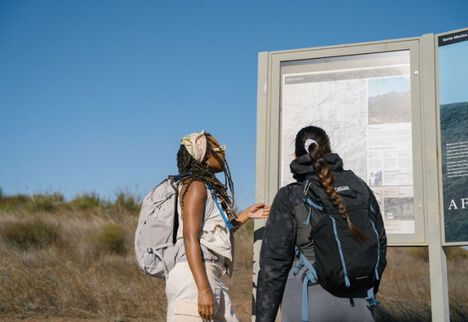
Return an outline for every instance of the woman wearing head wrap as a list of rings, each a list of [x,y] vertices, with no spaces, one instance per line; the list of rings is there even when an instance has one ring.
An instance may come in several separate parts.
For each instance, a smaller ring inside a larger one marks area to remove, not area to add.
[[[234,188],[228,164],[225,157],[225,147],[219,145],[216,139],[205,131],[189,134],[181,139],[181,144],[177,157],[177,162],[181,181],[179,188],[178,212],[180,225],[177,234],[177,242],[180,248],[175,267],[169,272],[166,282],[166,293],[168,301],[167,321],[200,321],[204,320],[225,321],[239,321],[231,305],[228,290],[221,280],[221,276],[225,274],[231,276],[233,264],[233,233],[249,219],[256,218],[265,219],[268,215],[270,207],[263,204],[256,204],[246,209],[238,215],[233,212]],[[224,183],[219,182],[215,174],[219,172],[224,172]]]

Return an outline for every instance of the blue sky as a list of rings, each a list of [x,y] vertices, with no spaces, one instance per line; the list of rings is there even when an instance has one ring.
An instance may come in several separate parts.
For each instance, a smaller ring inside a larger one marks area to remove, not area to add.
[[[369,85],[368,92],[369,90],[368,96],[376,96],[381,95],[392,92],[402,92],[410,90],[410,81],[409,77],[399,76],[401,77],[393,77],[383,78],[369,79]]]
[[[468,41],[464,41],[462,42],[439,47],[439,76],[440,104],[447,104],[461,102],[468,102],[468,59],[467,61],[468,53]]]
[[[291,49],[417,36],[427,33],[438,33],[468,26],[468,1],[284,1],[133,1],[1,0],[0,8],[0,186],[6,194],[61,191],[68,199],[82,192],[94,192],[111,199],[116,191],[124,190],[141,195],[168,174],[176,172],[176,155],[180,137],[189,132],[206,129],[228,146],[228,157],[236,185],[237,203],[243,207],[254,200],[257,63],[258,51]]]

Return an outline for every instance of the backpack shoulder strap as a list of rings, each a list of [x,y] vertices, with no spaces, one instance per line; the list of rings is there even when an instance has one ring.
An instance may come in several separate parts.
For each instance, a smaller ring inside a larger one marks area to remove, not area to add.
[[[320,182],[314,179],[310,179],[306,181],[303,192],[303,199],[307,204],[316,209],[320,213],[329,215],[335,212],[335,208],[332,203],[329,199],[328,196]]]
[[[175,192],[174,205],[174,213],[173,234],[173,241],[172,239],[173,244],[176,244],[177,238],[177,234],[180,223],[179,222],[178,201],[179,203],[179,186],[181,177],[178,175],[174,175],[172,176],[168,176],[168,179],[171,184],[171,185]]]
[[[323,214],[323,207],[320,202],[315,196],[311,196],[309,192],[309,187],[312,183],[308,180],[305,181],[297,184],[300,185],[300,199],[302,202],[296,206],[295,211],[299,211],[303,212],[305,208],[307,212],[304,223],[305,225],[309,225],[311,222],[313,212],[319,214]],[[302,218],[299,220],[304,220],[303,216],[299,216]],[[304,209],[304,205],[306,206]],[[295,219],[298,220],[298,218]]]
[[[213,200],[225,224],[229,231],[233,231],[234,229],[233,225],[230,223],[227,217],[227,216],[219,203],[215,194],[211,187],[208,185],[206,185],[207,188],[210,193]]]

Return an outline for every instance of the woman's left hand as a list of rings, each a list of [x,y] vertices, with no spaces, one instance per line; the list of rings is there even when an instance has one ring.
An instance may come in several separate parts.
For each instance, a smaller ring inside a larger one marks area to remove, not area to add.
[[[249,219],[265,219],[268,217],[270,210],[271,206],[263,203],[258,203],[249,207],[244,210]]]

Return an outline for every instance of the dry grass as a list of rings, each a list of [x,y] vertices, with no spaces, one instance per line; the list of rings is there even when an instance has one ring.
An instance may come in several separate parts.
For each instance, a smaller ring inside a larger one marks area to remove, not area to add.
[[[384,274],[378,300],[381,304],[378,310],[378,321],[403,321],[414,322],[431,321],[430,291],[428,254],[426,248],[390,248],[388,254],[388,266]],[[455,246],[447,251],[449,284],[449,296],[451,321],[468,322],[468,287],[465,282],[468,269],[467,251]]]
[[[165,321],[165,298],[163,281],[148,278],[138,271],[132,252],[121,252],[120,228],[124,233],[124,244],[131,247],[133,232],[136,226],[137,217],[133,214],[124,213],[106,214],[108,213],[82,214],[75,210],[51,214],[44,213],[33,215],[49,225],[56,226],[61,233],[61,243],[47,247],[25,249],[16,247],[2,238],[0,246],[0,310],[5,317],[18,318],[44,316],[64,316],[117,321],[138,318]],[[16,222],[29,221],[27,214],[4,214],[0,215],[0,227],[4,227]]]
[[[53,320],[62,321],[89,319],[95,321],[165,321],[166,303],[164,288],[164,281],[145,276],[136,265],[133,252],[133,236],[137,223],[138,210],[133,206],[137,200],[120,195],[115,204],[105,204],[93,195],[83,195],[70,202],[56,205],[52,211],[30,211],[31,198],[13,198],[14,205],[8,204],[8,208],[0,209],[0,320],[14,320],[19,319],[31,321]],[[238,264],[231,280],[225,280],[231,292],[236,310],[243,320],[247,320],[250,315],[251,259],[252,227],[245,227],[236,242],[238,253]],[[53,242],[37,233],[41,239],[35,238],[34,231],[47,232],[55,238]],[[46,230],[51,227],[59,234],[60,238]],[[26,241],[19,245],[15,240]],[[31,241],[23,236],[30,236]]]
[[[121,196],[117,204],[104,203],[93,195],[88,195],[75,203],[55,202],[51,210],[39,210],[31,211],[32,199],[28,197],[14,198],[4,202],[0,214],[0,320],[57,321],[79,321],[87,319],[97,321],[165,321],[166,302],[163,281],[143,275],[136,266],[133,253],[133,236],[137,221],[136,199]],[[384,276],[379,295],[380,306],[377,321],[430,321],[429,270],[425,250],[410,248],[392,248],[388,255],[389,264]],[[226,280],[235,309],[242,321],[249,321],[251,308],[251,290],[252,226],[246,226],[239,232],[236,241],[236,269],[232,278]],[[464,250],[455,250],[449,257],[449,285],[452,321],[468,321],[468,288],[465,283],[468,269],[468,257]],[[46,242],[39,242],[39,247],[28,244],[24,247],[11,242],[6,232],[13,226],[16,234],[22,236],[17,228],[36,224],[46,230],[52,226],[57,235],[51,232],[52,240],[45,238]],[[41,203],[50,204],[46,202],[42,198]]]

